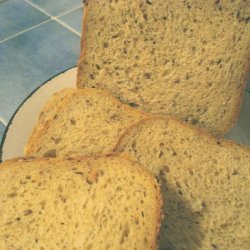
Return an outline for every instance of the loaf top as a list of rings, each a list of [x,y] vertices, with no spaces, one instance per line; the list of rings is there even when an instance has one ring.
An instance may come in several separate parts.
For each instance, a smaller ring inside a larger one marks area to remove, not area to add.
[[[173,115],[182,120],[204,128],[217,135],[223,135],[230,129],[236,120],[240,107],[242,95],[250,67],[249,61],[250,47],[250,24],[249,20],[250,8],[249,1],[240,0],[234,1],[219,1],[196,0],[178,1],[174,0],[158,1],[135,0],[104,1],[101,5],[99,0],[88,0],[83,20],[82,43],[82,51],[78,66],[78,87],[95,87],[107,89],[126,103],[131,103],[149,113],[165,115]]]
[[[250,236],[250,222],[249,218],[250,200],[250,148],[229,141],[217,139],[205,132],[183,123],[174,118],[158,116],[144,119],[135,124],[124,133],[114,151],[127,153],[156,174],[161,181],[163,193],[165,219],[162,226],[160,249],[195,249],[248,249]]]
[[[156,241],[161,219],[161,198],[158,184],[154,177],[136,162],[131,160],[124,156],[111,155],[94,157],[59,159],[29,159],[21,158],[6,162],[0,165],[0,215],[0,250],[15,249],[94,249],[156,249]]]
[[[74,155],[80,155],[103,154],[111,152],[119,137],[124,130],[135,122],[147,116],[144,112],[134,109],[127,105],[121,103],[109,93],[105,91],[96,89],[65,89],[55,94],[43,109],[36,125],[33,130],[25,149],[25,156],[31,156],[50,157]]]
[[[234,165],[249,164],[248,159],[250,156],[250,150],[247,146],[239,144],[235,142],[223,139],[218,139],[204,130],[182,122],[175,117],[165,116],[151,116],[137,122],[123,132],[114,149],[114,152],[126,151],[135,156],[138,149],[145,154],[141,157],[150,159],[152,156],[159,159],[147,165],[154,174],[158,175],[162,168],[161,163],[163,159],[173,160],[173,168],[177,164],[202,164],[206,165],[211,163],[227,165],[227,164]],[[154,151],[160,151],[161,147],[167,149],[166,155],[154,155]],[[150,151],[153,151],[151,155],[147,154],[148,147],[150,147]],[[167,165],[171,168],[171,163]],[[214,161],[210,159],[214,157]]]

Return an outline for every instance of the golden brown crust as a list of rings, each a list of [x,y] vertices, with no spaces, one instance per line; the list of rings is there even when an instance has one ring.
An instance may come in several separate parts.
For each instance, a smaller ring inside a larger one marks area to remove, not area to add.
[[[240,89],[240,94],[237,101],[236,100],[237,105],[235,105],[235,109],[233,118],[231,122],[231,124],[229,124],[226,126],[225,127],[218,136],[222,136],[229,132],[234,126],[236,123],[238,119],[238,115],[239,116],[243,101],[244,92],[247,84],[248,78],[250,71],[250,50],[248,54],[248,60],[247,58],[248,63],[246,63],[246,66],[244,71],[245,73],[244,80],[242,84],[241,91]]]
[[[235,90],[234,95],[233,104],[231,109],[230,112],[227,112],[227,116],[223,123],[217,123],[218,119],[216,121],[217,125],[213,125],[211,129],[208,125],[207,129],[215,135],[220,137],[224,135],[226,133],[233,127],[236,122],[239,115],[240,110],[242,103],[242,98],[244,90],[244,88],[246,85],[246,81],[240,82],[240,86],[239,90]],[[86,6],[83,19],[82,38],[82,46],[81,44],[82,53],[80,57],[78,65],[83,65],[82,67],[84,67],[84,65],[80,63],[85,61],[86,56],[87,44],[88,35],[89,31],[87,31],[87,26],[90,19],[87,22],[87,11],[89,16],[90,14],[91,16],[92,9],[90,9],[90,6],[93,6],[93,0],[92,1],[90,0],[88,6]],[[88,85],[88,83],[82,82],[86,80],[82,73],[82,69],[78,68],[77,86],[79,87],[83,87]],[[246,63],[246,67],[244,71],[245,76],[245,80],[247,78],[249,71],[249,63],[248,64],[248,66]],[[250,51],[246,49],[247,54],[243,55],[244,60],[248,59],[248,63],[249,62],[249,53]],[[108,84],[103,82],[103,83],[105,86]],[[207,122],[204,118],[203,122]],[[200,126],[202,127],[203,125],[201,122]],[[234,85],[238,84],[236,81]],[[176,111],[172,110],[174,111],[170,113],[174,113]],[[98,84],[94,85],[98,87]],[[114,86],[113,89],[114,91]]]
[[[155,233],[154,237],[155,241],[152,245],[152,249],[157,249],[158,247],[158,237],[160,230],[162,221],[164,217],[163,208],[163,198],[162,198],[160,185],[157,182],[157,188],[156,193],[157,201],[157,217],[156,224]]]
[[[104,90],[98,89],[88,88],[80,89],[68,88],[55,93],[45,106],[42,111],[44,113],[48,113],[51,108],[51,106],[56,107],[56,113],[58,113],[67,103],[71,101],[70,97],[75,94],[75,93],[80,95],[92,95],[92,96],[96,94],[101,95],[101,96],[110,98],[114,104],[117,104],[120,108],[121,109],[125,109],[126,113],[132,113],[136,116],[137,114],[139,118],[141,116],[147,117],[148,115],[144,112],[140,110],[131,108],[130,106],[122,103],[108,92]],[[32,131],[31,135],[25,148],[24,151],[25,156],[29,156],[30,154],[34,153],[34,148],[36,148],[39,140],[47,131],[53,121],[52,117],[48,117],[47,121],[46,119],[46,124],[40,124],[40,120],[39,118],[37,123],[34,127]],[[60,97],[62,96],[64,97],[61,101]],[[62,95],[62,93],[65,93],[65,96]],[[54,111],[53,114],[55,114]]]
[[[61,158],[45,158],[23,157],[18,157],[8,160],[1,164],[0,165],[0,169],[7,167],[9,167],[10,162],[11,163],[20,162],[30,162],[34,161],[39,162],[50,162],[71,161],[79,161],[79,160],[83,161],[89,159],[105,158],[109,157],[122,159],[128,161],[137,165],[137,166],[144,175],[148,176],[151,183],[155,188],[155,194],[157,203],[157,207],[156,216],[154,237],[155,241],[151,243],[153,244],[151,249],[153,250],[157,249],[157,240],[160,229],[162,218],[163,220],[163,209],[162,211],[163,202],[160,190],[160,186],[156,179],[148,169],[144,167],[138,162],[133,159],[128,154],[122,153],[111,153],[109,154],[102,155],[86,156],[69,157]]]
[[[80,79],[81,71],[79,67],[80,63],[85,56],[87,52],[86,53],[87,47],[87,18],[89,6],[89,0],[87,5],[85,2],[84,11],[82,22],[82,29],[81,42],[80,46],[81,50],[80,57],[78,62],[77,73],[77,87],[80,87],[81,77]]]
[[[142,119],[139,121],[135,123],[123,132],[113,150],[113,152],[119,152],[119,148],[122,142],[127,135],[130,131],[144,123],[149,120],[155,120],[159,119],[168,120],[172,120],[177,123],[181,126],[185,128],[191,129],[197,133],[197,135],[200,135],[209,139],[212,143],[217,144],[219,143],[226,146],[230,146],[233,145],[239,147],[243,150],[249,152],[250,148],[247,146],[240,144],[236,143],[236,142],[224,139],[218,139],[211,134],[205,130],[186,123],[181,122],[180,120],[175,117],[171,116],[162,116],[158,115],[156,116],[152,116]]]
[[[40,123],[38,122],[34,127],[32,131],[31,136],[28,141],[28,142],[25,147],[24,151],[24,155],[27,156],[32,152],[33,152],[37,138],[38,138],[42,137],[43,133],[45,133],[49,127],[53,119],[47,119],[46,122],[45,126],[40,126]],[[50,106],[53,105],[53,107],[56,107],[57,111],[61,109],[66,103],[68,100],[69,102],[69,98],[63,98],[63,100],[57,100],[58,96],[63,93],[69,91],[73,92],[77,90],[76,89],[66,88],[68,89],[64,89],[54,94],[51,99],[47,102],[42,111],[38,119],[38,121],[40,121],[40,118],[41,114],[47,112],[47,110],[50,110]],[[39,129],[42,128],[44,129]]]
[[[134,124],[123,133],[117,143],[117,144],[114,149],[114,152],[118,153],[121,148],[119,148],[122,144],[123,141],[126,137],[134,128],[138,127],[143,124],[150,120],[155,120],[160,119],[167,120],[167,121],[171,120],[177,123],[184,128],[192,130],[199,136],[202,136],[208,139],[211,143],[218,144],[225,147],[236,147],[240,149],[242,153],[244,152],[248,154],[250,154],[250,148],[244,145],[239,144],[229,140],[222,139],[218,139],[204,130],[193,126],[189,124],[185,124],[176,118],[175,117],[165,116],[150,116],[152,117],[145,118],[139,121]],[[186,168],[191,168],[191,166],[187,165]]]

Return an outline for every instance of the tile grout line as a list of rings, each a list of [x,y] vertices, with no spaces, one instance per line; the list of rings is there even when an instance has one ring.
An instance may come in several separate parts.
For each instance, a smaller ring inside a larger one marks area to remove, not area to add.
[[[51,17],[51,19],[56,19],[68,14],[79,9],[83,7],[83,5],[81,4],[76,7],[66,11],[57,16],[55,16],[46,11],[46,10],[31,2],[29,1],[31,0],[25,0],[26,3],[31,5],[33,7],[37,9],[47,15]]]
[[[42,9],[30,2],[28,1],[30,0],[25,0],[26,3],[31,5],[32,6],[45,14],[51,18],[49,19],[44,21],[34,26],[28,28],[11,36],[4,39],[0,40],[0,44],[23,33],[25,32],[33,29],[40,26],[41,25],[53,20],[57,22],[63,26],[65,28],[66,28],[75,34],[79,36],[81,36],[81,34],[74,29],[72,28],[68,25],[55,17],[50,15],[49,13]],[[57,17],[60,17],[66,14],[68,14],[80,8],[81,7],[78,7],[59,16]]]
[[[3,118],[0,117],[0,121],[6,128],[7,126],[7,122],[5,122]]]
[[[55,17],[56,19],[68,14],[70,14],[70,13],[75,11],[81,8],[83,8],[83,5],[82,4],[77,7],[67,11]]]
[[[36,5],[28,0],[25,0],[25,2],[33,7],[46,15],[52,18],[53,18],[53,16],[45,10]]]
[[[28,0],[25,0],[26,3],[37,9],[49,17],[50,17],[49,19],[42,22],[38,24],[28,28],[11,36],[6,38],[2,40],[0,40],[0,44],[23,33],[27,31],[31,30],[53,20],[54,20],[72,32],[79,36],[81,36],[81,34],[59,19],[61,17],[79,9],[83,7],[83,5],[79,5],[78,7],[72,9],[61,14],[56,17],[52,15],[45,10],[36,5]],[[7,127],[7,123],[4,119],[0,117],[0,122],[6,127]]]
[[[15,34],[2,40],[0,40],[0,44],[4,42],[21,34],[25,32],[33,29],[34,28],[39,27],[39,26],[48,22],[53,18],[49,13],[42,9],[37,6],[28,0],[25,0],[26,3],[30,5],[36,9],[37,9],[44,14],[49,17],[49,19],[41,22],[41,23],[38,24],[23,30],[22,31]]]
[[[57,16],[54,16],[52,15],[42,8],[31,2],[29,1],[31,0],[25,0],[26,3],[29,4],[33,7],[37,9],[47,15],[51,17],[51,19],[56,21],[61,24],[61,25],[69,30],[79,36],[81,36],[81,34],[71,27],[64,22],[58,19],[61,17],[68,14],[72,13],[74,11],[78,10],[78,9],[83,7],[83,5],[82,4],[70,10],[66,11],[61,14]]]
[[[0,44],[4,42],[21,34],[25,32],[33,29],[34,28],[39,27],[39,26],[48,22],[51,21],[52,17],[49,13],[42,9],[41,9],[32,3],[28,0],[25,0],[26,3],[32,6],[40,11],[49,17],[50,17],[49,19],[42,22],[38,24],[28,28],[11,36],[6,38],[2,40],[0,40]],[[7,127],[7,123],[4,119],[0,117],[0,122],[6,127]]]
[[[64,27],[71,31],[73,33],[79,36],[80,38],[81,34],[71,27],[62,21],[58,19],[55,18],[54,20],[60,24]]]
[[[66,15],[71,13],[81,8],[83,8],[83,5],[82,4],[77,7],[68,11],[67,11],[56,17],[54,19],[63,26],[68,29],[72,32],[81,37],[81,33],[80,33],[73,28],[71,27],[61,20],[59,18]]]
[[[51,19],[47,19],[49,20],[46,20],[36,25],[26,29],[13,35],[2,40],[0,40],[0,44],[6,41],[19,35],[25,32],[33,29],[37,27],[39,27],[39,26],[51,21]]]

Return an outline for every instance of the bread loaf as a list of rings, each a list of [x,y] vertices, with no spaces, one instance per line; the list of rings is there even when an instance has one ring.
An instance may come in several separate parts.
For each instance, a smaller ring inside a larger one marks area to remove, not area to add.
[[[223,135],[231,128],[237,117],[241,104],[242,94],[249,71],[250,37],[250,6],[249,1],[241,0],[234,1],[218,0],[214,1],[198,0],[177,1],[173,0],[140,0],[136,1],[128,0],[111,1],[87,0],[85,8],[82,36],[82,49],[78,67],[78,87],[93,87],[107,89],[124,102],[129,103],[148,112],[155,114],[174,115],[182,120],[204,128],[217,135]]]
[[[123,134],[117,146],[115,151],[128,153],[153,172],[161,180],[163,194],[165,219],[162,226],[160,238],[160,249],[221,249],[247,250],[250,245],[250,219],[249,215],[250,207],[250,149],[229,141],[216,139],[205,132],[184,124],[174,118],[160,117],[154,117],[145,119],[135,124]]]
[[[161,219],[161,199],[159,187],[154,177],[137,163],[122,156],[107,156],[65,159],[18,159],[6,162],[0,165],[0,250],[23,249],[27,250],[56,249],[102,250],[111,249],[123,250],[132,249],[136,250],[156,249],[157,245],[156,241]]]

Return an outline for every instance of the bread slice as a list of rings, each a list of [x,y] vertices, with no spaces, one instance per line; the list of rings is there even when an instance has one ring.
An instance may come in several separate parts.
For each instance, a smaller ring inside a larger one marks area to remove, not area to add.
[[[173,115],[183,120],[204,128],[217,135],[225,134],[232,126],[236,119],[241,105],[242,95],[249,69],[250,39],[250,24],[249,20],[250,6],[249,1],[242,0],[232,1],[225,1],[189,0],[185,1],[167,0],[149,1],[143,0],[133,1],[135,0],[104,1],[101,5],[99,0],[88,0],[86,2],[82,33],[81,54],[78,65],[78,87],[93,87],[107,89],[124,102],[131,103],[147,112],[155,114]]]
[[[159,186],[152,174],[146,171],[139,163],[129,160],[126,156],[111,155],[107,156],[64,159],[53,159],[49,158],[39,159],[17,159],[0,164],[0,215],[0,250],[21,249],[31,250],[38,249],[66,249],[103,250],[112,249],[123,250],[132,249],[136,250],[156,249],[157,245],[156,241],[161,219],[161,199]]]
[[[146,116],[143,112],[134,109],[121,103],[105,91],[92,89],[78,89],[66,89],[60,92],[56,93],[46,105],[43,110],[27,144],[25,151],[25,156],[41,156],[50,157],[74,155],[85,155],[110,153],[117,142],[118,138],[124,130],[135,122]]]
[[[165,219],[161,232],[160,249],[223,249],[246,250],[250,248],[250,219],[249,215],[250,207],[250,149],[226,140],[219,140],[204,132],[184,124],[173,118],[155,117],[142,120],[134,125],[123,134],[115,150],[117,152],[124,152],[128,153],[158,176],[162,183]]]

